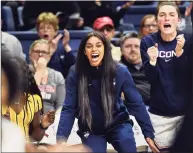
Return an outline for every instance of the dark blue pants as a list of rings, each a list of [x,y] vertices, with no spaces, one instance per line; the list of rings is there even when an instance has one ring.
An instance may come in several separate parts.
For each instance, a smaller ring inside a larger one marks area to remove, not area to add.
[[[132,129],[132,125],[129,123],[122,123],[122,124],[118,126],[112,130],[106,132],[106,135],[99,135],[89,134],[88,137],[81,137],[83,144],[84,144],[92,149],[93,152],[106,152],[107,146],[107,142],[111,143],[115,150],[121,153],[126,152],[137,152],[136,147],[136,145],[133,132]]]

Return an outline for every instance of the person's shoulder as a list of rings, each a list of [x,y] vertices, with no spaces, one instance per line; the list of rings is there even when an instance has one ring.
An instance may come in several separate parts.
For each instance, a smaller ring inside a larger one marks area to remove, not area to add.
[[[77,73],[76,69],[76,65],[75,64],[71,66],[69,70],[71,73],[76,74]]]
[[[126,66],[124,64],[120,63],[117,62],[116,65],[116,73],[125,72],[127,70],[128,70]]]
[[[76,65],[75,64],[71,66],[68,73],[67,78],[67,79],[70,78],[74,78],[72,79],[77,80],[78,74],[77,75]]]
[[[159,37],[160,39],[159,32],[157,32],[144,36],[141,40],[142,47],[144,45],[148,48],[155,45],[155,42],[156,44],[159,40],[160,42]]]
[[[28,101],[31,102],[41,101],[41,99],[40,95],[36,94],[28,94]]]
[[[143,37],[142,40],[146,42],[154,40],[157,40],[159,35],[159,32],[154,32],[156,33],[149,34]]]
[[[36,112],[42,109],[43,105],[42,97],[40,95],[36,94],[28,94],[28,100],[29,104],[32,109],[32,112]]]
[[[18,40],[15,36],[10,34],[6,32],[2,32],[2,39],[7,39],[5,40],[9,39],[9,41],[12,41],[10,42],[14,41],[18,41]]]
[[[117,63],[116,66],[116,76],[118,80],[124,81],[130,79],[127,77],[131,76],[131,75],[127,67],[127,66],[124,65],[120,63]]]

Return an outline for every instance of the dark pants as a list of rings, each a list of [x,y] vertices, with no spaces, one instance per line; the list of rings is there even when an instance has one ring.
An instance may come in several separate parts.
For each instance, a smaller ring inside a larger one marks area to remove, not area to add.
[[[81,137],[83,144],[84,144],[92,149],[93,152],[106,152],[107,146],[107,142],[111,143],[115,150],[122,153],[125,152],[137,152],[136,147],[136,145],[133,132],[132,129],[132,125],[129,123],[122,123],[122,124],[111,130],[107,132],[106,131],[106,135],[98,135],[90,134],[86,137]]]

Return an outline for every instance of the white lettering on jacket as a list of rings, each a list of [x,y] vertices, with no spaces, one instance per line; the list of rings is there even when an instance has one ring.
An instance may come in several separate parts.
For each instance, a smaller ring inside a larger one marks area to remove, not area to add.
[[[174,50],[170,51],[159,51],[158,56],[159,57],[165,60],[165,62],[171,61],[174,56],[176,56],[176,54]]]

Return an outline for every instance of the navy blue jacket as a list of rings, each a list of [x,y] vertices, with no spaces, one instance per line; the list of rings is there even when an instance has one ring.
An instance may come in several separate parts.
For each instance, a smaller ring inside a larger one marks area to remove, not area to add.
[[[160,32],[157,32],[150,35],[144,37],[141,42],[140,48],[145,71],[147,78],[151,85],[150,104],[149,111],[152,113],[163,116],[173,116],[184,115],[191,99],[191,81],[190,74],[191,66],[188,59],[189,51],[184,49],[184,53],[179,57],[176,57],[175,52],[177,41],[176,39],[168,42],[163,41],[161,37]],[[147,53],[148,48],[154,46],[157,42],[158,46],[159,55],[157,61],[156,66],[152,66],[149,62],[149,59]],[[186,40],[186,35],[185,38]]]
[[[72,50],[70,52],[66,52],[64,49],[63,45],[61,41],[59,41],[57,49],[53,55],[52,56],[48,64],[48,68],[49,67],[53,69],[62,73],[64,78],[66,78],[67,75],[70,68],[75,62],[76,61],[75,54],[76,52]]]
[[[113,121],[110,127],[111,129],[124,122],[129,119],[129,114],[133,115],[136,119],[141,127],[144,135],[146,137],[154,138],[154,131],[150,121],[150,119],[145,106],[142,100],[141,96],[138,92],[131,76],[126,66],[124,66],[121,64],[117,64],[116,68],[115,85],[115,90],[116,92],[115,97],[113,115]],[[66,97],[61,114],[57,134],[57,139],[61,139],[63,138],[67,139],[71,131],[77,112],[78,105],[77,94],[78,96],[77,89],[78,85],[77,74],[75,70],[74,65],[68,75],[66,82]],[[102,108],[101,93],[100,79],[101,69],[96,69],[94,66],[89,72],[92,78],[88,86],[88,90],[91,109],[92,115],[92,132],[99,135],[104,134],[107,130],[104,125],[104,113]],[[121,96],[122,91],[123,92],[127,101],[126,107],[123,103]],[[82,125],[79,121],[79,130],[82,130],[84,132],[85,125]]]

